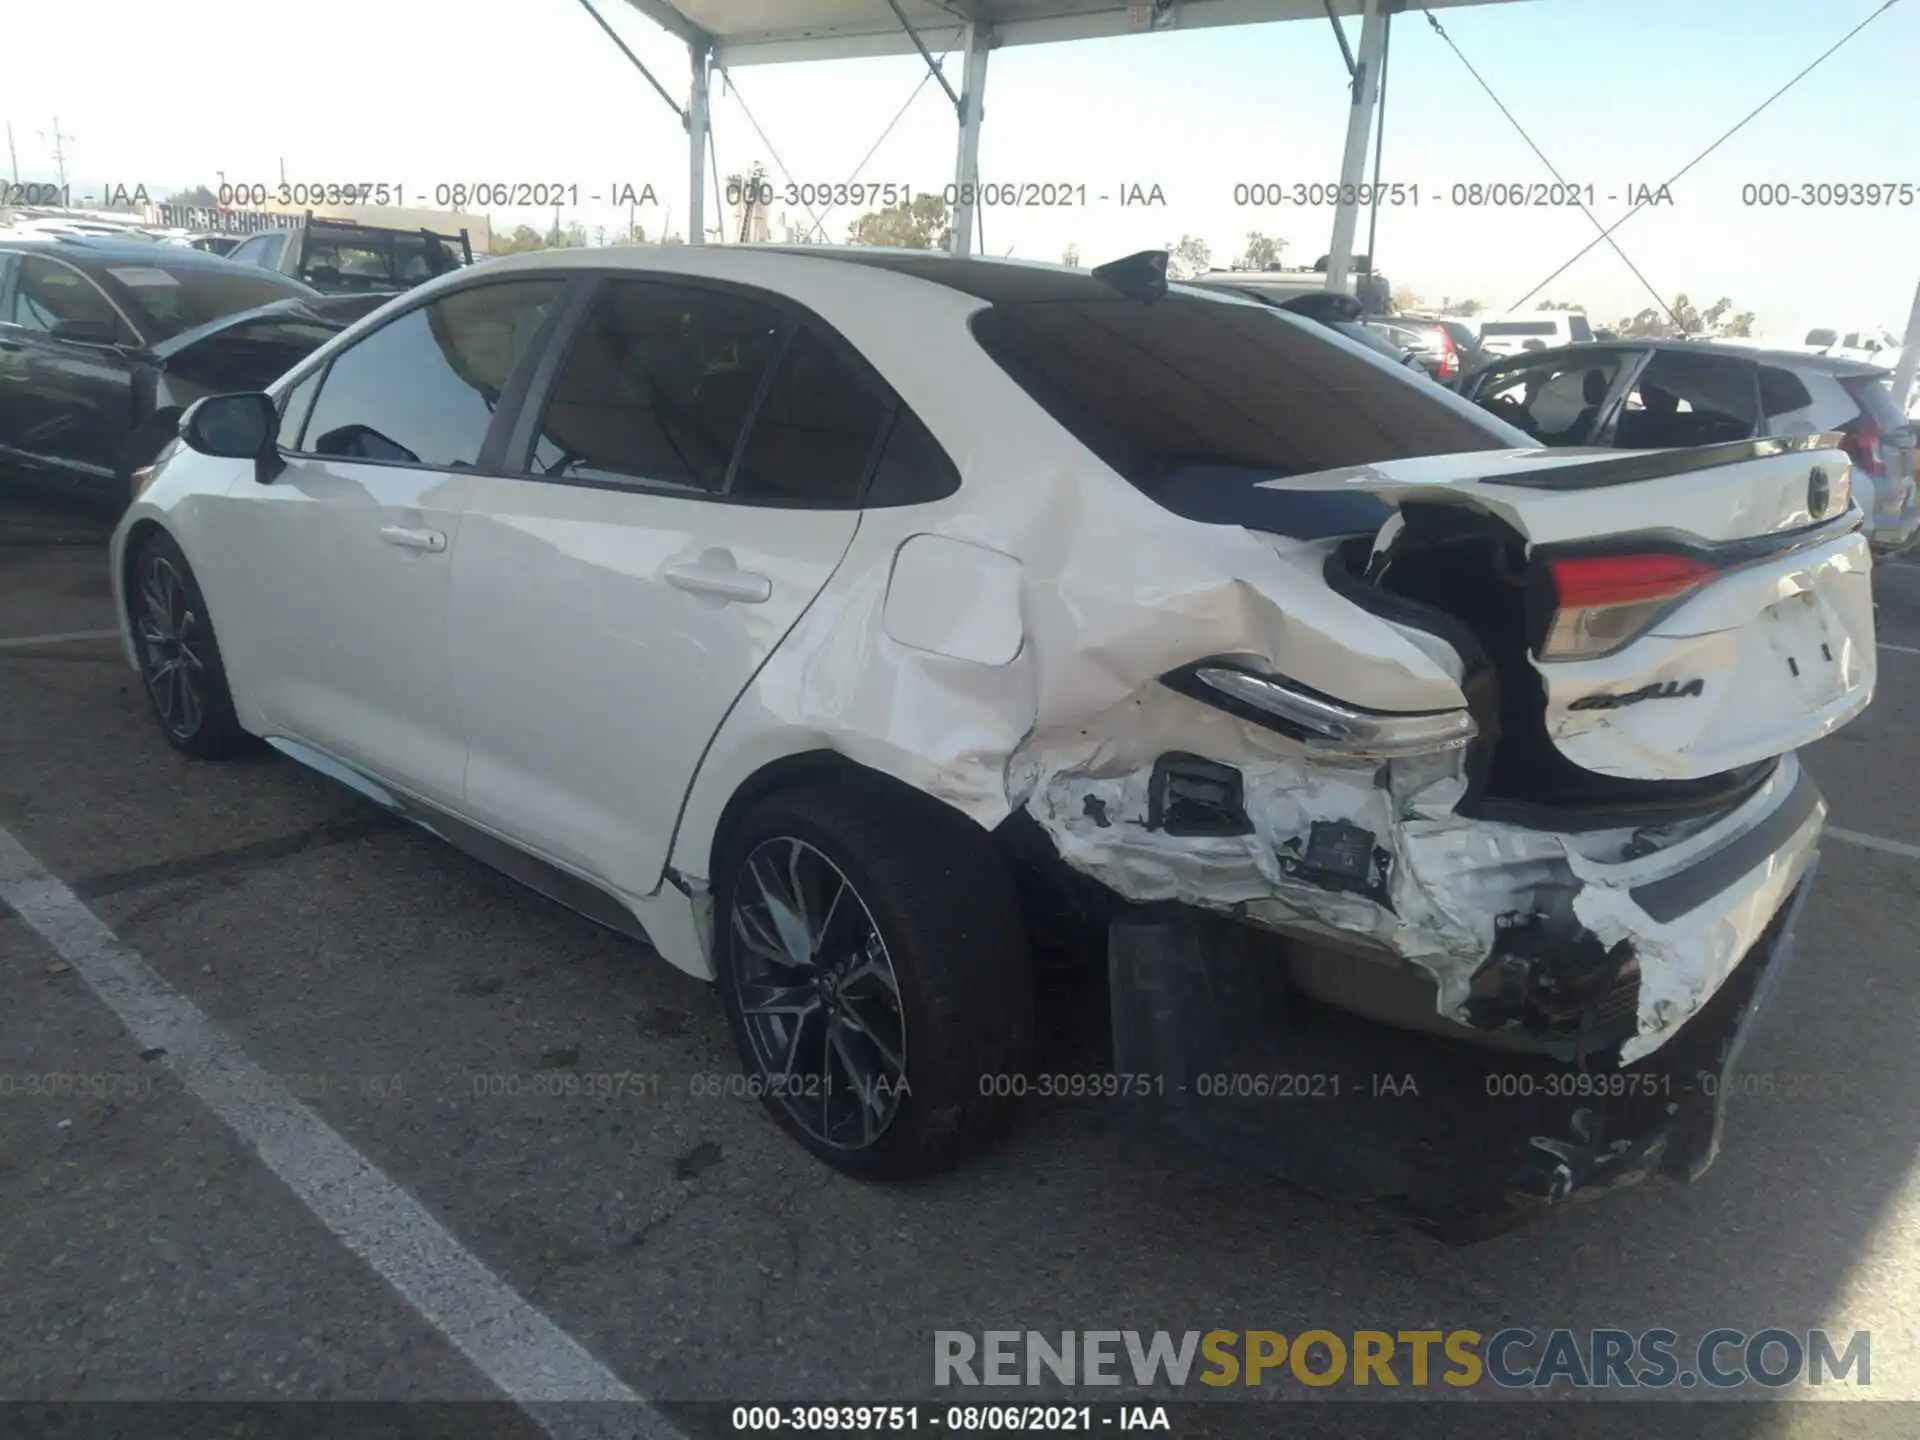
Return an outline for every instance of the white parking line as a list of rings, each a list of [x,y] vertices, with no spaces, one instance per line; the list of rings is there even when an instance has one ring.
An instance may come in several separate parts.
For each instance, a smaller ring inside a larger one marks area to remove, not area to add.
[[[119,638],[120,631],[112,629],[57,633],[17,637],[0,638],[0,649],[12,649],[36,647],[75,642]]]
[[[1907,655],[1920,656],[1920,648],[1909,647],[1881,641],[1877,643],[1877,649]]]
[[[1915,845],[1828,825],[1823,828],[1823,835],[1853,845],[1914,860],[1920,860],[1920,845]]]
[[[237,1133],[330,1231],[375,1270],[425,1319],[556,1440],[616,1434],[656,1440],[680,1440],[680,1432],[543,1313],[534,1308],[457,1241],[414,1197],[382,1172],[262,1068],[182,993],[167,983],[7,831],[0,828],[0,898],[44,939],[118,1017],[142,1050],[163,1049],[165,1064],[196,1097]],[[579,1406],[583,1401],[626,1402],[616,1406]]]

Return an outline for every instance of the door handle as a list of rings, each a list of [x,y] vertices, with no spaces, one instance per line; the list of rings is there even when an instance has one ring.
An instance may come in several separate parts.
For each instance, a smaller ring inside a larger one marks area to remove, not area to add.
[[[401,547],[435,553],[445,552],[447,546],[447,538],[443,531],[396,526],[385,526],[379,532],[380,538],[387,543]]]
[[[764,603],[772,596],[772,582],[768,576],[739,569],[731,553],[723,549],[707,550],[695,560],[670,562],[662,570],[662,577],[670,586],[691,592],[715,597],[723,601],[753,604]]]

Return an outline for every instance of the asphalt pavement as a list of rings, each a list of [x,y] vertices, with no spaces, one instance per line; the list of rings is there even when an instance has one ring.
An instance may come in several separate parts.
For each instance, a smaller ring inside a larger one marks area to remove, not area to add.
[[[114,641],[100,517],[0,492],[0,867],[17,901],[0,928],[0,1397],[11,1400],[454,1401],[596,1393],[664,1402],[953,1400],[932,1386],[935,1330],[1626,1328],[1871,1331],[1872,1381],[1798,1393],[1807,1403],[1715,1404],[1717,1434],[1913,1436],[1920,1414],[1920,1400],[1920,984],[1913,936],[1920,918],[1920,611],[1883,608],[1880,694],[1865,717],[1808,753],[1835,826],[1786,981],[1744,1062],[1751,1074],[1787,1078],[1734,1101],[1722,1160],[1698,1185],[1649,1184],[1482,1245],[1448,1248],[1367,1207],[1334,1204],[1145,1143],[1107,1101],[1030,1101],[1011,1138],[957,1175],[908,1187],[863,1186],[816,1164],[726,1084],[737,1069],[719,1005],[706,986],[284,760],[193,764],[165,746]],[[1601,1406],[1450,1406],[1398,1412],[1408,1434],[1471,1421],[1473,1434],[1654,1433]],[[1099,1064],[1097,997],[1071,987],[1048,998],[1046,1071]],[[1341,1434],[1384,1407],[1342,1406]],[[1284,1426],[1296,1434],[1316,1406],[1290,1405]]]

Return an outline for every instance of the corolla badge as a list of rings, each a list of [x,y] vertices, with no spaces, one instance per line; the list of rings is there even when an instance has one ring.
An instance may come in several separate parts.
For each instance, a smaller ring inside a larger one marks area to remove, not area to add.
[[[1678,681],[1657,682],[1633,691],[1614,694],[1598,693],[1583,696],[1569,703],[1567,708],[1572,711],[1609,710],[1627,707],[1647,700],[1688,698],[1697,697],[1704,693],[1704,678],[1695,678],[1684,682]]]

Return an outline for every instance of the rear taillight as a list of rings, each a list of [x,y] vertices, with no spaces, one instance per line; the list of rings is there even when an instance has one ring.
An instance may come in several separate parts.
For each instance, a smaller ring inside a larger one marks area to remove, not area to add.
[[[1885,478],[1887,473],[1880,451],[1882,433],[1879,427],[1871,418],[1863,416],[1852,429],[1843,432],[1842,448],[1848,455],[1856,467],[1877,478]]]
[[[1673,604],[1708,581],[1716,573],[1714,566],[1692,557],[1663,553],[1638,554],[1554,559],[1548,565],[1555,606],[1540,653],[1541,660],[1588,659],[1606,655],[1631,642]]]

